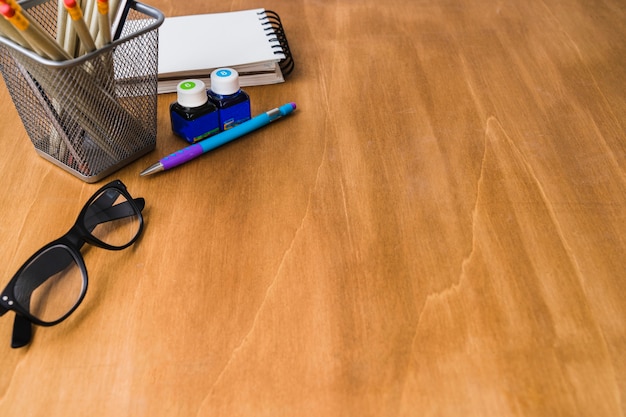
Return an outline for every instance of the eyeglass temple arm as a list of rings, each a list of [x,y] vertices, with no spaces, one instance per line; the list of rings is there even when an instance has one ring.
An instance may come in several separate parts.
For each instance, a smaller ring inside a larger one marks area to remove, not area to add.
[[[25,346],[30,342],[32,335],[32,326],[31,322],[20,314],[16,314],[15,316],[12,335],[11,346],[13,348],[19,348]]]
[[[25,346],[30,342],[32,335],[32,324],[30,321],[20,314],[16,313],[14,319],[12,334],[11,345],[12,348],[19,348]],[[9,311],[9,310],[1,306],[0,307],[0,317]]]

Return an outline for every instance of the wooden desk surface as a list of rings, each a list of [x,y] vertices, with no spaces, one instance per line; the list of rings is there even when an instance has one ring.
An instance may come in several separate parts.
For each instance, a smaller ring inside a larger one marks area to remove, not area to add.
[[[31,346],[16,351],[9,347],[13,313],[0,318],[0,411],[5,416],[618,416],[626,415],[626,9],[621,1],[549,0],[542,2],[478,1],[190,1],[150,0],[168,16],[266,7],[281,14],[298,66],[290,79],[282,85],[249,88],[254,114],[291,100],[299,105],[294,115],[173,171],[147,178],[137,176],[142,169],[183,144],[171,135],[167,108],[174,95],[159,96],[158,149],[110,177],[123,179],[131,193],[147,200],[145,234],[135,246],[119,253],[93,248],[84,251],[90,277],[87,298],[70,319],[53,328],[37,328]],[[20,265],[37,249],[66,231],[89,196],[102,184],[86,184],[37,156],[2,85],[0,130],[1,214],[0,285],[4,286]]]

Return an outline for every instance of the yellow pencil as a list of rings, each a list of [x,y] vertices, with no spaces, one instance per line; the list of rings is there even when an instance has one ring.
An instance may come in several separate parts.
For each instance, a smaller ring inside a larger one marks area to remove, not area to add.
[[[0,33],[5,37],[26,48],[30,49],[31,47],[25,40],[16,28],[5,18],[0,18]]]

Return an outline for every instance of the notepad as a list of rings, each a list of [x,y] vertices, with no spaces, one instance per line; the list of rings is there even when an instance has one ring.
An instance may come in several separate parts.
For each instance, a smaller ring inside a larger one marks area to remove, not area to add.
[[[261,8],[243,11],[171,17],[166,18],[159,30],[158,93],[174,92],[179,81],[188,78],[198,78],[210,86],[210,73],[215,69],[221,67],[232,67],[240,73],[240,86],[246,86],[279,83],[284,81],[286,67],[282,65],[288,61],[290,65],[289,72],[293,66],[292,59],[280,19],[276,13]]]

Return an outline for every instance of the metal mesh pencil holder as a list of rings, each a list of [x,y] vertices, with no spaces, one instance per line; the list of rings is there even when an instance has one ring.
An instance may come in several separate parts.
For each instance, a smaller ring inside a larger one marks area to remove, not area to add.
[[[156,144],[158,29],[164,18],[161,12],[149,6],[133,1],[127,1],[127,11],[118,31],[119,36],[109,44],[93,52],[66,61],[51,61],[5,38],[0,38],[0,70],[17,111],[38,154],[86,182],[96,182],[154,149]],[[56,36],[58,0],[26,0],[20,4],[52,37]]]

